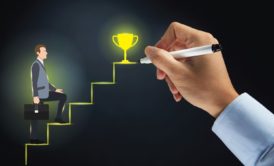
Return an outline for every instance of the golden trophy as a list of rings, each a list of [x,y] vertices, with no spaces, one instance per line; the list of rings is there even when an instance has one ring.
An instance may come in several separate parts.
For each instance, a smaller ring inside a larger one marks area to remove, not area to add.
[[[116,35],[114,35],[112,36],[112,40],[114,44],[118,47],[120,47],[124,52],[124,58],[121,62],[121,63],[126,64],[133,63],[135,62],[131,62],[127,60],[127,50],[132,47],[136,45],[138,41],[138,36],[130,33],[120,33]]]

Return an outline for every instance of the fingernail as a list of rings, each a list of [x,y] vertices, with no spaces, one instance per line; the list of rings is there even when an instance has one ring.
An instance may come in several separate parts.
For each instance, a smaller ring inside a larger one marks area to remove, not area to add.
[[[180,101],[180,98],[178,97],[175,96],[177,95],[173,95],[175,101],[178,102]]]

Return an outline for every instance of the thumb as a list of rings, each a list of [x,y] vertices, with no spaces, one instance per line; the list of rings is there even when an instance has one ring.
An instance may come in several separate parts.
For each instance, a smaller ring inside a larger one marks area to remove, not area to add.
[[[169,74],[176,69],[179,64],[180,66],[180,62],[179,62],[174,58],[166,51],[162,49],[155,47],[151,46],[147,46],[145,49],[145,53],[147,56],[156,67],[161,70],[168,74]]]

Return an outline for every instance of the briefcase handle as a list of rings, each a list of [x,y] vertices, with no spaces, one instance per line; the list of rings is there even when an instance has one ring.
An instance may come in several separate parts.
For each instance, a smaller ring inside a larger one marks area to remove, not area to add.
[[[34,112],[35,114],[39,113],[39,108],[38,104],[34,104]]]

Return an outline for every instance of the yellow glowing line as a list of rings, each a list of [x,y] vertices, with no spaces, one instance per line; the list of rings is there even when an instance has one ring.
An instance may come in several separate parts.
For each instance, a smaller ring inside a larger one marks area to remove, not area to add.
[[[75,106],[80,105],[93,105],[94,103],[94,85],[111,85],[115,84],[116,80],[116,73],[115,71],[116,67],[114,66],[119,65],[129,65],[136,64],[136,62],[122,63],[124,62],[113,62],[113,63],[112,82],[104,82],[106,81],[98,82],[91,82],[91,89],[90,94],[91,92],[90,100],[91,98],[90,102],[72,102],[68,103],[69,105],[68,115],[69,121],[68,123],[63,123],[63,124],[51,122],[49,123],[47,123],[47,139],[46,143],[41,144],[37,144],[27,143],[25,145],[25,165],[28,165],[28,146],[48,146],[50,143],[50,136],[49,132],[50,130],[50,126],[68,126],[72,125],[71,116],[71,112],[72,112],[71,108],[74,104]]]

